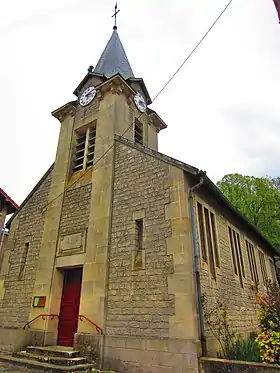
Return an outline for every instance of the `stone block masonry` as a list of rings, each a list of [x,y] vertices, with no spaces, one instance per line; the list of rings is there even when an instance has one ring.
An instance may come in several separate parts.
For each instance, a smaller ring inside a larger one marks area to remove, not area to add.
[[[198,369],[197,361],[199,340],[197,342],[195,305],[193,279],[193,259],[187,198],[188,185],[183,171],[158,155],[151,154],[148,149],[134,145],[124,140],[118,139],[115,146],[115,166],[113,194],[111,238],[109,252],[108,297],[106,312],[106,321],[103,354],[104,367],[111,367],[118,371],[143,373],[154,372],[196,373]]]
[[[216,225],[217,241],[220,263],[220,268],[216,268],[216,281],[214,281],[210,273],[209,263],[206,263],[201,260],[201,273],[200,271],[202,293],[207,297],[207,311],[214,309],[218,300],[227,306],[229,311],[228,321],[232,332],[245,335],[251,332],[257,332],[258,321],[257,317],[258,311],[256,296],[257,291],[251,279],[249,260],[246,245],[246,240],[250,240],[254,246],[257,269],[260,281],[261,292],[264,288],[258,254],[259,249],[263,250],[267,259],[271,254],[267,250],[253,235],[246,232],[237,220],[220,207],[215,202],[200,191],[195,199],[215,215]],[[243,287],[239,278],[234,272],[232,253],[229,237],[229,226],[239,234],[240,240],[241,254],[243,259],[245,276],[242,276]],[[220,350],[220,345],[214,337],[207,323],[205,322],[207,342],[207,352],[208,356],[216,356],[217,350]],[[268,276],[271,280],[271,274],[267,265]]]
[[[34,285],[39,254],[40,250],[44,224],[44,219],[43,208],[47,202],[52,176],[50,173],[19,212],[12,224],[9,237],[11,248],[9,263],[10,267],[8,273],[5,278],[4,289],[4,295],[0,310],[0,328],[7,327],[21,328],[28,320]],[[26,244],[29,244],[29,247],[24,268],[23,276],[19,280],[19,274],[22,263]]]
[[[90,201],[92,185],[90,183],[79,187],[73,187],[68,190],[65,194],[63,203],[61,220],[60,225],[60,235],[64,235],[69,234],[75,232],[80,232],[88,228]]]
[[[173,273],[173,256],[167,254],[166,239],[172,235],[171,224],[165,215],[165,206],[170,203],[170,194],[167,181],[169,172],[168,165],[133,148],[117,143],[116,148],[115,174],[113,198],[112,227],[112,232],[109,262],[109,276],[108,305],[106,331],[106,335],[120,335],[159,338],[165,338],[169,336],[169,317],[175,313],[174,296],[168,293],[168,275]],[[137,251],[136,242],[136,228],[135,215],[139,210],[143,216],[143,233],[144,267],[133,269],[133,252]]]
[[[223,373],[280,373],[280,367],[276,365],[271,365],[259,363],[249,362],[234,361],[218,359],[206,358],[202,358],[200,361],[201,373],[217,373],[215,372]]]

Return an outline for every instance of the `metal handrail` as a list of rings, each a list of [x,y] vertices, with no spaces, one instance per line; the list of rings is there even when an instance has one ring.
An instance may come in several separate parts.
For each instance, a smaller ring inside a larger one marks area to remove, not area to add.
[[[41,317],[44,321],[46,317],[50,317],[52,321],[55,317],[58,317],[59,319],[59,315],[55,314],[41,314],[37,316],[31,320],[23,326],[23,329],[30,328],[30,324],[33,323],[33,322]]]
[[[103,329],[98,325],[87,317],[83,315],[79,315],[80,322],[81,320],[82,322],[84,318],[86,320],[96,328],[97,333],[102,335],[103,333],[104,335]]]

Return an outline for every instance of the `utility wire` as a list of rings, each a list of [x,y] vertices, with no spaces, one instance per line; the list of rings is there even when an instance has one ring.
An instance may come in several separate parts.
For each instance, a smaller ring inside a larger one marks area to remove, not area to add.
[[[159,96],[167,87],[191,57],[194,53],[199,47],[220,19],[229,7],[234,0],[230,0],[226,6],[215,20],[207,31],[192,50],[185,59],[179,67],[164,85],[160,91],[156,94],[152,101],[154,102]],[[78,181],[82,178],[99,162],[105,157],[114,146],[114,141],[111,146],[93,163],[92,168],[87,169],[76,179],[74,183],[73,183],[61,193],[54,198],[54,199],[47,203],[43,210],[45,212],[46,208],[61,196],[65,194],[68,190],[78,183]],[[126,130],[122,133],[120,137],[123,137],[130,129],[134,125],[134,120]],[[143,114],[142,112],[137,119],[140,119]]]
[[[166,83],[163,87],[158,93],[153,100],[154,101],[165,89],[170,83],[177,74],[178,74],[185,64],[190,58],[202,43],[204,40],[212,30],[217,23],[226,11],[233,1],[234,0],[230,0],[228,4],[226,6],[213,23],[208,30],[196,45],[183,62]]]

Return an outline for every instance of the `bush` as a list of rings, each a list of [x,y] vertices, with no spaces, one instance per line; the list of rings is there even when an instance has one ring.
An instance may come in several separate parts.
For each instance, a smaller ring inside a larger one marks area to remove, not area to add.
[[[265,363],[274,364],[280,364],[280,297],[279,288],[277,284],[272,284],[270,281],[267,286],[267,294],[257,294],[258,302],[260,308],[259,317],[259,325],[260,331],[256,339],[259,347],[262,359]]]
[[[260,349],[260,354],[261,352],[262,359],[265,363],[274,364],[280,364],[280,332],[272,331],[271,332],[267,330],[259,334],[256,340]]]
[[[256,341],[257,333],[251,333],[248,338],[245,339],[240,336],[236,337],[235,332],[230,327],[229,319],[230,317],[227,305],[219,300],[217,300],[210,305],[206,296],[202,295],[202,304],[204,312],[204,318],[211,332],[220,344],[221,349],[218,353],[218,358],[221,358],[231,360],[238,360],[250,362],[261,362],[260,349]]]
[[[241,336],[238,336],[236,340],[231,342],[231,343],[228,347],[224,356],[221,353],[217,355],[219,358],[223,358],[231,360],[235,360],[251,362],[262,362],[260,355],[260,349],[256,341],[257,333],[250,333],[249,337],[245,339]]]

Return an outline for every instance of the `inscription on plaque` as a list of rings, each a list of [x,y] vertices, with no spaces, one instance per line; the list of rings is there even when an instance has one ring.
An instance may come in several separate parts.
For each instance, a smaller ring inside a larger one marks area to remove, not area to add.
[[[82,231],[84,232],[78,232],[67,235],[61,236],[59,242],[58,252],[58,256],[68,255],[81,253],[85,252],[86,232],[87,231]]]

